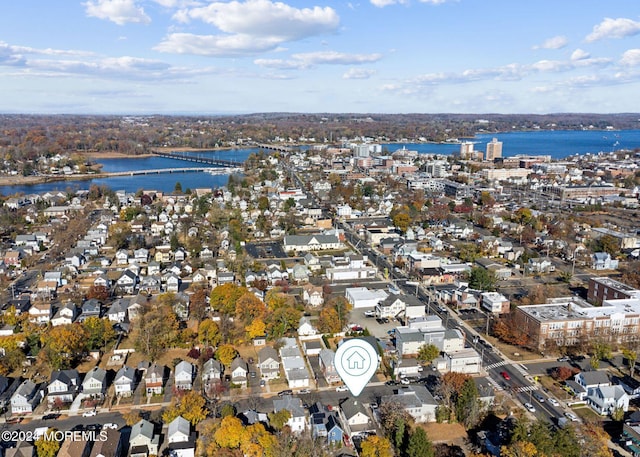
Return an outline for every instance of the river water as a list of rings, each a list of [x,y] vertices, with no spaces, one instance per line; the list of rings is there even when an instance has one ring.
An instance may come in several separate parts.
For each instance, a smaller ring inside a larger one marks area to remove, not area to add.
[[[572,155],[615,151],[623,149],[633,150],[640,147],[640,129],[636,130],[608,131],[589,130],[585,131],[521,131],[492,134],[480,134],[469,140],[477,143],[474,149],[484,151],[488,142],[495,138],[503,142],[503,156],[510,156],[522,154],[533,155],[549,155],[555,159],[562,159]],[[155,190],[166,192],[171,192],[179,181],[183,190],[207,187],[222,187],[228,182],[228,175],[212,175],[201,172],[128,176],[80,181],[69,181],[31,185],[7,186],[0,186],[0,194],[9,195],[20,193],[42,193],[47,191],[88,189],[92,184],[106,185],[115,190],[134,192],[140,189]],[[157,157],[148,158],[104,159],[97,161],[103,165],[104,172],[116,172],[151,169],[172,168],[203,167],[202,164]],[[451,154],[460,150],[460,144],[412,143],[390,143],[382,145],[385,150],[392,153],[403,147],[426,154]],[[228,150],[197,152],[196,155],[216,157],[222,159],[244,161],[250,154],[260,149],[254,148]]]

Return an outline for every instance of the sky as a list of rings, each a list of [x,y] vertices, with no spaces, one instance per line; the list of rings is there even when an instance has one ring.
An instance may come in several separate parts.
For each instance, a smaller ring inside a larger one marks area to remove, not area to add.
[[[4,2],[0,16],[0,113],[155,114],[236,114],[270,112],[347,113],[542,113],[579,112],[603,113],[640,111],[640,3],[636,0],[365,0],[356,1],[298,0],[23,0]]]

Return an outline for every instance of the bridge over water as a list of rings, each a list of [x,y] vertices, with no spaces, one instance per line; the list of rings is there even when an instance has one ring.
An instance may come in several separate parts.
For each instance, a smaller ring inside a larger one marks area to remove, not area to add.
[[[116,172],[101,173],[101,176],[115,177],[120,176],[130,176],[140,175],[161,174],[180,173],[205,172],[214,175],[220,175],[229,174],[230,171],[242,171],[241,167],[235,167],[225,166],[216,168],[210,167],[194,167],[174,168],[152,169],[135,170]]]
[[[167,152],[155,151],[152,153],[158,156],[166,158],[191,162],[200,163],[212,166],[234,168],[238,168],[243,166],[243,162],[239,161],[222,159],[208,156],[202,156],[194,154],[178,152]]]

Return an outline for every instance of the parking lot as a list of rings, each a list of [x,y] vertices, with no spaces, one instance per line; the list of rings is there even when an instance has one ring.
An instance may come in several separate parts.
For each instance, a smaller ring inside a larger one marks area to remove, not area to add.
[[[267,242],[263,243],[246,243],[245,248],[246,252],[252,257],[256,259],[283,258],[288,258],[287,254],[284,250],[282,245],[278,242]]]

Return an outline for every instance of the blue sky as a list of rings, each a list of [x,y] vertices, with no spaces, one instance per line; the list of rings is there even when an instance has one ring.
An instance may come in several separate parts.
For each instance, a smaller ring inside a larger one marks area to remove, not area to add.
[[[213,114],[267,112],[466,113],[637,112],[640,106],[640,6],[637,0],[538,0],[529,2],[509,0],[424,0],[296,1],[248,0],[226,1],[192,0],[22,0],[4,3],[0,21],[0,113],[42,113]]]

